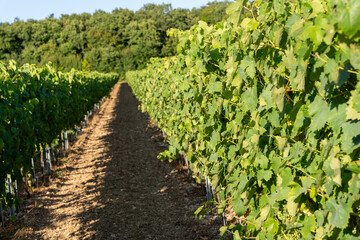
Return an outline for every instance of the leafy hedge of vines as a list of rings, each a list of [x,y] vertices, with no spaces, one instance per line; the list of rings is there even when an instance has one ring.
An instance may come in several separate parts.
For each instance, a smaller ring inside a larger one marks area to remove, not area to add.
[[[13,195],[8,192],[7,177],[20,182],[32,169],[31,159],[35,153],[59,138],[62,131],[73,129],[75,125],[79,125],[88,111],[92,110],[94,105],[100,101],[102,97],[106,96],[119,78],[118,74],[106,74],[94,72],[80,72],[74,70],[68,73],[59,72],[50,65],[40,68],[33,65],[26,64],[20,67],[12,60],[8,64],[0,63],[0,199],[4,206],[11,206],[14,202],[19,203],[20,199],[15,199]]]
[[[127,79],[142,104],[142,110],[147,112],[169,136],[170,148],[160,156],[172,158],[179,153],[186,153],[196,176],[208,176],[219,198],[215,201],[219,214],[230,208],[237,214],[231,223],[221,229],[222,234],[229,230],[236,239],[255,237],[262,239],[358,239],[360,231],[360,81],[360,2],[356,0],[282,0],[249,2],[243,0],[232,3],[228,9],[230,19],[214,26],[209,26],[202,22],[185,32],[174,30],[169,32],[179,37],[178,55],[172,58],[154,59],[146,70],[127,73]],[[252,18],[243,18],[244,12],[251,12]]]

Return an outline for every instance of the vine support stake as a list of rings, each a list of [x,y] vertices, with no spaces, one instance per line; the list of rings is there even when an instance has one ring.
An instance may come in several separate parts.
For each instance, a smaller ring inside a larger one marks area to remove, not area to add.
[[[226,218],[225,213],[222,213],[222,221],[224,226],[226,226],[227,222]]]
[[[66,130],[64,133],[64,139],[65,151],[67,151],[69,147],[68,138],[68,134]]]
[[[187,156],[188,155],[184,154],[184,159],[187,167],[187,171],[188,175],[192,175],[190,174],[192,173],[190,167],[187,157]]]
[[[47,146],[47,148],[45,148],[46,156],[47,170],[47,172],[50,176],[51,172],[51,159],[50,150]]]
[[[31,159],[32,163],[33,177],[34,184],[37,188],[38,186],[38,180],[36,174],[35,166],[34,163],[34,159],[33,158]]]
[[[88,116],[86,115],[85,114],[83,124],[83,128],[86,128],[87,126],[87,120]]]
[[[17,180],[15,180],[14,183],[14,192],[16,197],[19,197],[18,188]]]
[[[206,191],[207,201],[209,201],[213,198],[212,193],[210,181],[208,177],[205,178],[206,182]]]
[[[12,183],[12,179],[8,177],[7,179],[8,183],[8,190],[11,195],[15,195],[14,194]],[[15,210],[13,204],[10,208],[10,215],[11,217],[15,216]]]
[[[33,177],[34,181],[36,177],[36,173],[34,164],[34,160],[35,159],[31,158],[32,169],[33,173]]]
[[[61,132],[60,137],[61,145],[61,149],[64,150],[65,150],[64,139],[64,134],[65,133]]]
[[[42,174],[45,175],[45,171],[44,160],[44,153],[45,152],[41,151],[40,156],[40,160],[41,164]]]

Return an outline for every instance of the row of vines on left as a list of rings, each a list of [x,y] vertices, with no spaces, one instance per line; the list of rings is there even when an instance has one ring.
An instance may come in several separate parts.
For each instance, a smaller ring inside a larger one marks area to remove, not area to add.
[[[33,158],[37,153],[50,148],[61,136],[64,131],[71,130],[80,125],[84,118],[105,96],[109,95],[112,88],[119,79],[118,75],[113,73],[81,72],[73,70],[67,73],[58,72],[50,63],[42,68],[27,64],[18,67],[13,60],[6,64],[0,61],[0,200],[3,207],[12,207],[21,202],[12,189],[16,188],[15,184],[22,181],[34,172]]]

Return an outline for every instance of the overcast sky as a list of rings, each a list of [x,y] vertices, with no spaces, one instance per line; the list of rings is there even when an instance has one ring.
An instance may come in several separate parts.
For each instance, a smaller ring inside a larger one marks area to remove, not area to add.
[[[189,8],[189,9],[206,5],[211,0],[117,0],[119,1],[113,0],[0,0],[0,22],[13,22],[16,17],[22,20],[33,19],[39,20],[47,17],[54,12],[55,17],[59,17],[61,14],[84,13],[82,12],[93,13],[95,10],[100,9],[109,12],[116,8],[127,8],[135,11],[141,8],[144,4],[149,3],[161,4],[162,3],[171,3],[173,8]]]

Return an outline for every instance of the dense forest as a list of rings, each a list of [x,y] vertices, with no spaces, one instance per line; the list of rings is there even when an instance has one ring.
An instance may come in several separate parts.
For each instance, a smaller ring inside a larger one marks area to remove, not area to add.
[[[7,23],[0,23],[0,60],[6,61],[12,58],[20,64],[33,63],[40,65],[51,61],[56,68],[66,71],[72,68],[80,70],[95,70],[103,72],[113,72],[123,73],[127,71],[145,67],[151,57],[162,57],[175,55],[177,40],[166,35],[167,29],[174,28],[182,30],[189,29],[200,20],[213,24],[226,18],[226,9],[230,1],[218,2],[214,1],[200,8],[189,9],[173,9],[170,4],[157,5],[153,4],[144,5],[141,9],[135,12],[125,9],[116,9],[109,13],[99,10],[92,14],[86,13],[81,14],[63,15],[58,19],[51,15],[43,20],[29,20],[25,21],[17,19],[11,24]]]

